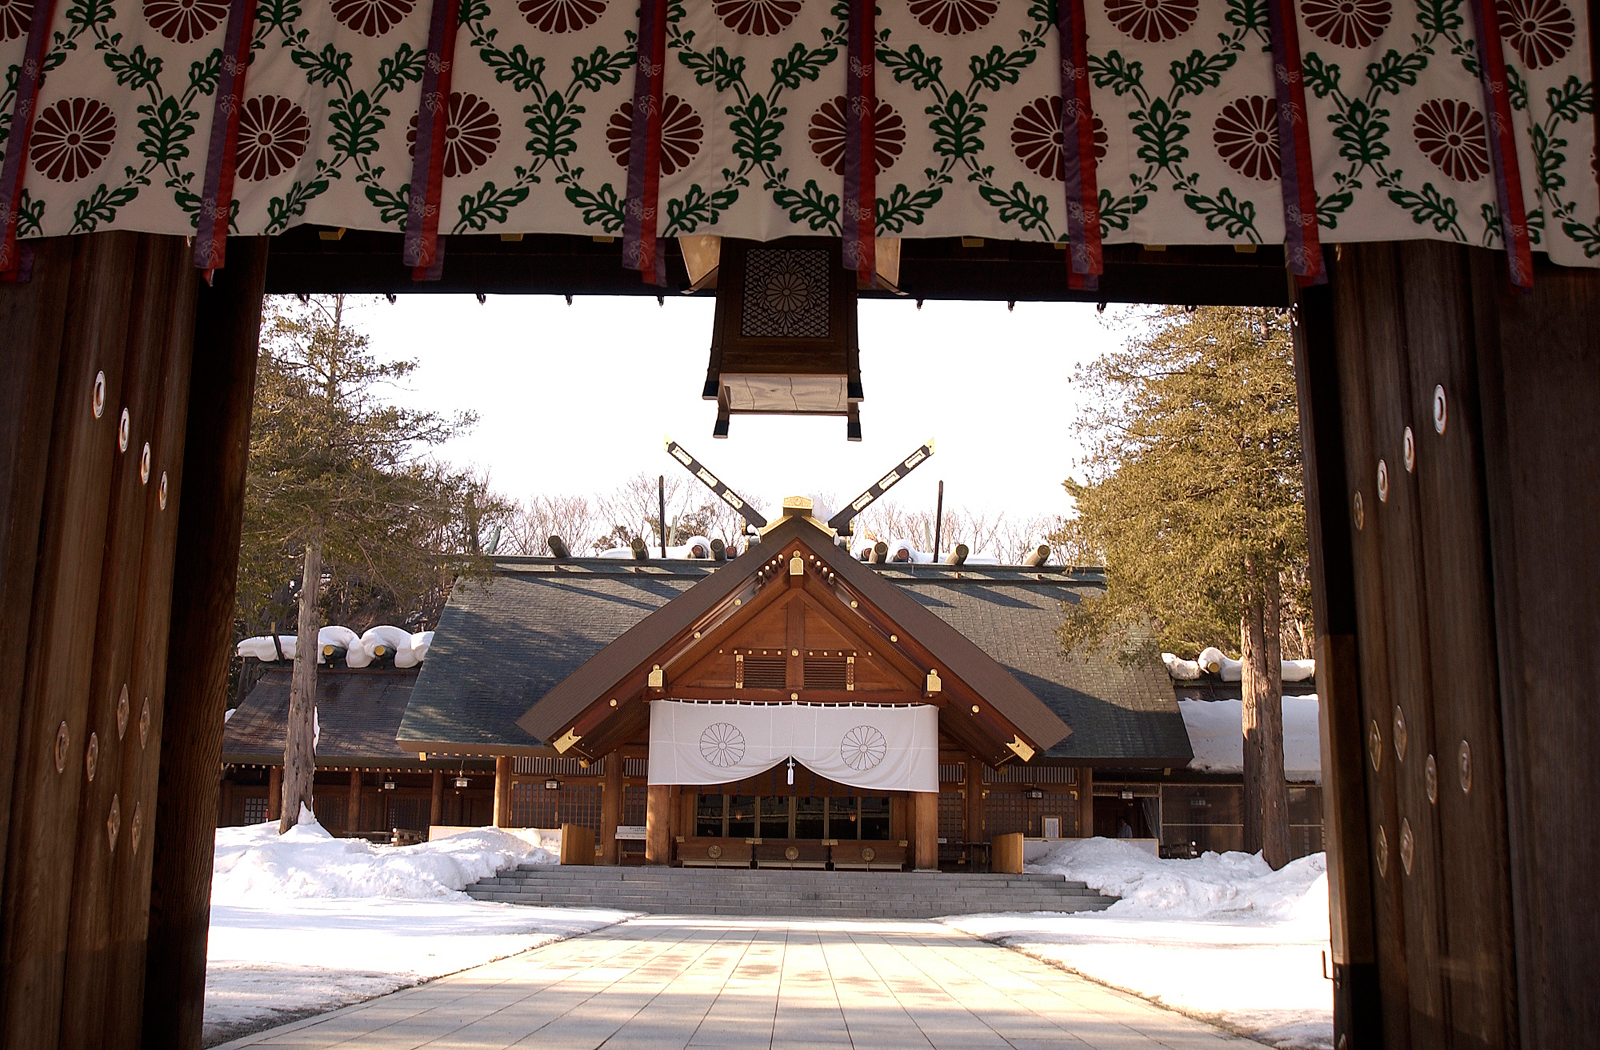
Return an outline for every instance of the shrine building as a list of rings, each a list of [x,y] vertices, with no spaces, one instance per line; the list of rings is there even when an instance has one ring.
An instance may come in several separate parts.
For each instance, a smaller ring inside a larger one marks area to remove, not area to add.
[[[399,748],[428,763],[496,756],[495,823],[512,826],[596,825],[602,861],[729,866],[938,867],[986,865],[988,839],[1002,831],[1054,838],[1093,835],[1093,770],[1183,768],[1193,754],[1169,680],[1155,667],[1127,667],[1112,654],[1066,655],[1055,638],[1064,606],[1104,588],[1100,569],[898,563],[866,565],[851,557],[803,499],[789,499],[782,517],[732,562],[501,557],[488,579],[463,579],[450,599],[397,731]]]

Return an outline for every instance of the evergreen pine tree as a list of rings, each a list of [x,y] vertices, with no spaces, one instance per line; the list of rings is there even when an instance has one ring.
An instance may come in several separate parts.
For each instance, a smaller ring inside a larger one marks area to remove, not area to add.
[[[1060,637],[1068,648],[1116,643],[1130,659],[1152,659],[1160,649],[1192,653],[1236,636],[1243,665],[1244,845],[1276,869],[1288,861],[1289,839],[1282,736],[1281,665],[1284,615],[1303,619],[1306,546],[1300,440],[1289,317],[1271,309],[1208,308],[1159,310],[1144,333],[1079,371],[1094,406],[1078,422],[1088,450],[1085,479],[1065,482],[1078,511],[1056,538],[1070,548],[1101,556],[1108,572],[1105,597],[1070,607]]]
[[[351,305],[343,295],[275,303],[265,322],[254,403],[239,593],[247,622],[286,598],[295,604],[298,640],[293,668],[285,752],[280,832],[293,827],[312,802],[317,637],[330,590],[346,604],[398,607],[402,622],[427,610],[405,606],[440,604],[456,567],[446,557],[452,550],[476,554],[476,532],[485,513],[501,509],[480,481],[420,460],[421,453],[474,421],[470,414],[450,418],[384,403],[379,391],[412,373],[413,362],[379,363],[368,350],[368,339],[351,324]]]

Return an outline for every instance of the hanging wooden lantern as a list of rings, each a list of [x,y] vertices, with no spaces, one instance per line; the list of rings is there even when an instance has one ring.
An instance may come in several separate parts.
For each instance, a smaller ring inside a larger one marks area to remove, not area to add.
[[[838,240],[797,238],[767,243],[723,239],[715,275],[717,298],[709,367],[703,396],[719,405],[714,437],[727,438],[732,414],[832,415],[846,417],[848,440],[861,440],[858,404],[863,398],[859,364],[856,276],[843,268]]]

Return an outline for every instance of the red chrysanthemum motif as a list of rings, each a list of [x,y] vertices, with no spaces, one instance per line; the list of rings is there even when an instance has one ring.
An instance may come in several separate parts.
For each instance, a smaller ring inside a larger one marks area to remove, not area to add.
[[[1065,180],[1064,134],[1060,116],[1062,103],[1061,96],[1049,96],[1036,99],[1024,106],[1012,123],[1011,140],[1015,155],[1030,169],[1043,177],[1058,181]],[[1093,145],[1096,161],[1105,158],[1108,147],[1108,135],[1100,118],[1093,117]]]
[[[261,181],[275,177],[292,167],[306,151],[310,137],[309,119],[301,107],[287,99],[276,96],[267,95],[245,99],[240,112],[236,165],[237,176],[247,181]]]
[[[1213,139],[1220,155],[1229,165],[1248,178],[1266,180],[1277,178],[1281,170],[1280,146],[1277,122],[1277,101],[1271,97],[1256,95],[1238,99],[1223,108],[1214,125]]]
[[[228,5],[220,0],[145,0],[143,8],[146,21],[163,36],[178,43],[190,43],[203,37],[218,27],[227,16]]]
[[[1422,104],[1414,120],[1413,133],[1419,149],[1449,177],[1458,182],[1473,182],[1491,171],[1484,119],[1468,102],[1435,98]]]
[[[1106,14],[1119,30],[1142,42],[1160,42],[1175,38],[1188,30],[1198,18],[1199,0],[1107,0]]]
[[[467,174],[483,164],[496,151],[501,134],[500,121],[491,106],[477,95],[452,92],[448,102],[443,150],[443,175],[452,178]],[[408,148],[414,158],[417,135],[417,117],[412,115],[407,134]]]
[[[1567,54],[1573,44],[1576,32],[1575,21],[1569,9],[1557,0],[1503,0],[1499,6],[1499,17],[1502,36],[1515,48],[1528,68],[1537,69],[1553,64]]]
[[[954,35],[974,31],[988,24],[997,11],[999,5],[997,0],[909,0],[909,10],[921,25],[941,34]]]
[[[789,26],[801,9],[802,0],[714,0],[714,10],[718,18],[730,29],[739,34],[764,36],[777,34]]]
[[[110,152],[116,131],[116,119],[110,107],[98,100],[80,97],[62,100],[40,112],[35,122],[31,145],[34,165],[41,174],[54,181],[71,182],[87,176],[100,166]]]
[[[840,175],[844,173],[846,145],[846,97],[838,96],[820,107],[810,120],[808,135],[812,149],[822,163]],[[878,100],[874,113],[875,172],[887,171],[903,151],[906,137],[904,121],[888,102]]]
[[[1391,4],[1386,0],[1303,0],[1301,10],[1308,28],[1320,38],[1340,47],[1365,48],[1381,35],[1391,20]]]
[[[336,19],[345,26],[368,37],[379,37],[386,33],[408,15],[415,6],[415,0],[332,0],[331,10]]]
[[[663,99],[660,161],[662,174],[670,175],[687,166],[700,150],[704,136],[703,121],[686,102],[675,95],[668,94]],[[627,167],[631,144],[633,104],[631,100],[625,102],[610,116],[606,130],[607,146],[620,166]]]
[[[560,34],[582,30],[595,23],[604,12],[606,5],[605,0],[522,0],[518,7],[526,21],[541,32]]]
[[[25,34],[31,21],[33,6],[31,0],[0,0],[0,41],[6,41],[18,38]]]

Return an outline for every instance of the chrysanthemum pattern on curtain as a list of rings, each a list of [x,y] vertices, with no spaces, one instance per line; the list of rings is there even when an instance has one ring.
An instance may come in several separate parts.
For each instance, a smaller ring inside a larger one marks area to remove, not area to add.
[[[1264,0],[1087,0],[1087,25],[1102,235],[1106,242],[1274,244],[1283,241],[1281,155]],[[1052,0],[878,0],[877,230],[888,237],[977,236],[1057,242],[1065,240],[1057,39]],[[1464,0],[1298,0],[1298,17],[1322,241],[1430,238],[1502,247],[1472,16]],[[755,238],[840,233],[847,13],[835,0],[708,0],[669,5],[659,234],[715,233]],[[520,232],[615,234],[622,231],[638,7],[624,0],[463,0],[444,152],[443,233]],[[58,0],[18,217],[24,238],[116,228],[190,234],[198,216],[229,5],[223,0]],[[405,223],[431,0],[258,0],[240,128],[231,231],[275,234],[299,223],[399,231]],[[1600,265],[1600,190],[1596,183],[1586,5],[1570,0],[1498,0],[1522,181],[1534,248],[1567,265]],[[9,135],[19,64],[33,7],[29,0],[0,0],[0,143]]]

